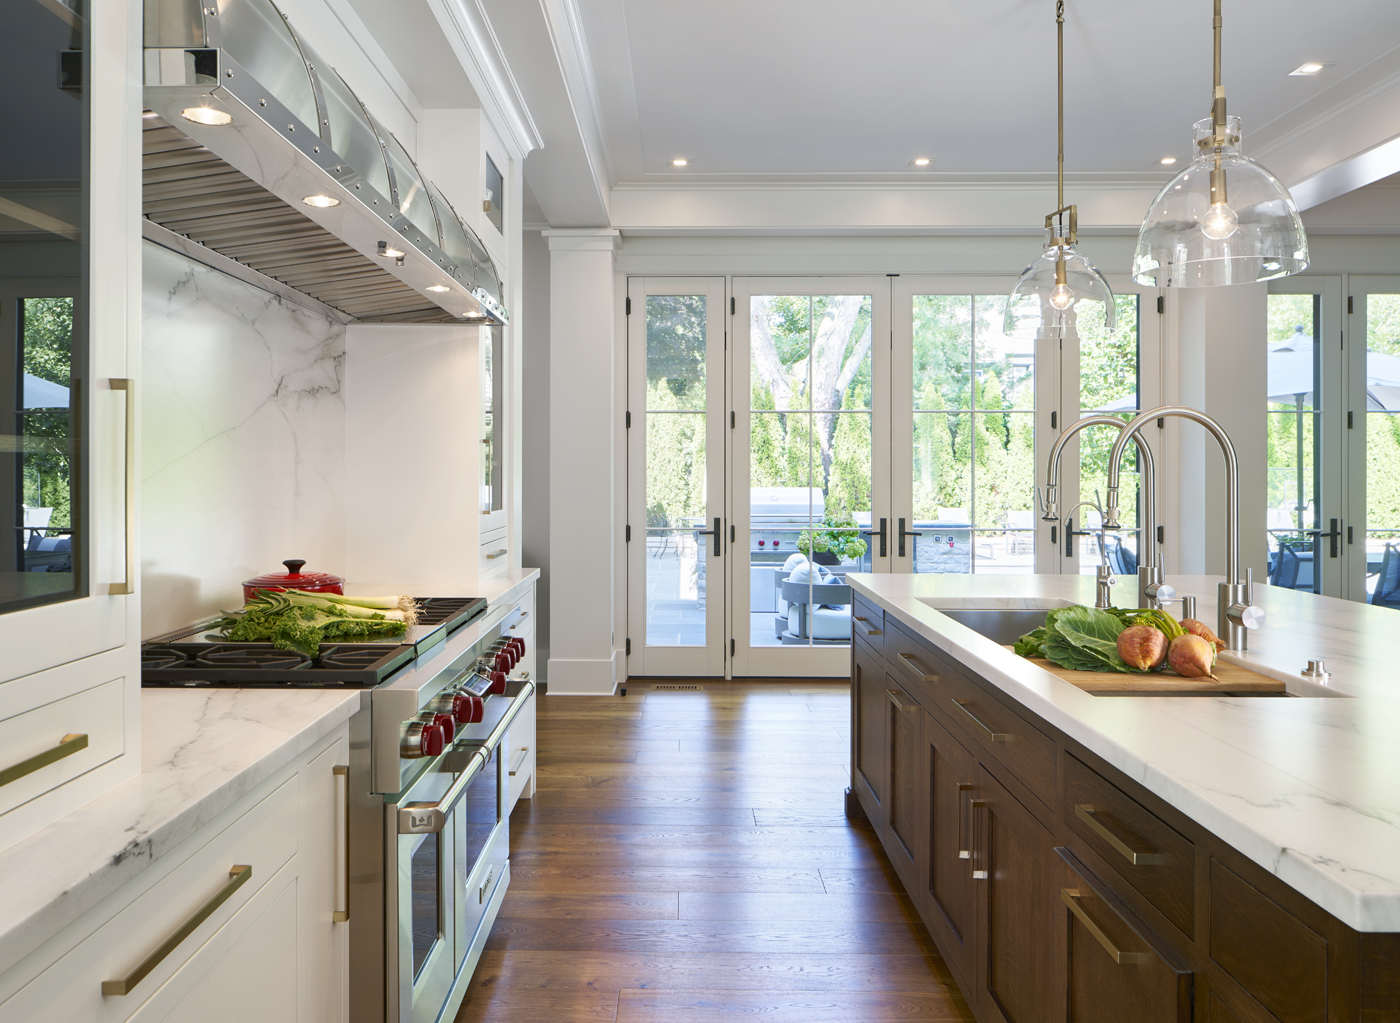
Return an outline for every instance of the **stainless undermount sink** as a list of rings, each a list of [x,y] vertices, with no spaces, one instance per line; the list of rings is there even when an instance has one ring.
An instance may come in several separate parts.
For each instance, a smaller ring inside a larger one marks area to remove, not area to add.
[[[1049,609],[973,608],[938,608],[940,613],[1001,645],[1012,645],[1022,636],[1044,625]]]

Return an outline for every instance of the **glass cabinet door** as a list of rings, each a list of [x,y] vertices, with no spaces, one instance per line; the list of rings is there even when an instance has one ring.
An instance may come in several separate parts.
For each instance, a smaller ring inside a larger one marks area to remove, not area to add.
[[[0,450],[0,650],[0,682],[124,644],[126,596],[134,592],[134,519],[128,520],[126,468],[134,454],[134,390],[127,389],[125,339],[134,280],[128,263],[137,256],[134,221],[125,215],[136,199],[136,154],[128,138],[137,96],[120,85],[93,87],[120,77],[120,44],[111,52],[89,41],[125,35],[124,13],[104,7],[91,12],[84,0],[16,0],[6,6],[5,31],[0,36],[0,121],[5,137],[26,141],[0,153]],[[104,175],[91,173],[98,159],[105,161]],[[96,69],[90,54],[103,54]]]

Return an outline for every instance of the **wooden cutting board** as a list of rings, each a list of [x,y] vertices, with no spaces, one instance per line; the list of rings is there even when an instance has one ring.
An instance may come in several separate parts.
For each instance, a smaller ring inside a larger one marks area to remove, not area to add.
[[[1024,658],[1029,662],[1045,669],[1083,690],[1096,695],[1127,695],[1147,693],[1170,695],[1233,693],[1275,693],[1281,696],[1286,694],[1286,683],[1218,659],[1214,672],[1218,679],[1186,679],[1172,673],[1128,674],[1072,670],[1051,663],[1043,658]]]

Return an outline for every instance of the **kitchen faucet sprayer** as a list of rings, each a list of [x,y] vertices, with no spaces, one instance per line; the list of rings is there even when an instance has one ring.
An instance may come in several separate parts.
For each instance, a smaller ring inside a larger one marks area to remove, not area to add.
[[[1154,607],[1175,598],[1175,590],[1165,583],[1157,541],[1157,511],[1155,491],[1155,465],[1150,447],[1140,433],[1132,435],[1142,463],[1141,485],[1144,509],[1138,572],[1138,607]],[[1055,439],[1049,454],[1045,506],[1042,520],[1058,522],[1057,489],[1062,453],[1069,440],[1083,429],[1093,426],[1111,426],[1120,431],[1120,444],[1128,425],[1125,421],[1108,415],[1089,415],[1067,426]],[[1102,520],[1103,528],[1118,528],[1116,517],[1116,473],[1110,476],[1109,508]],[[1112,465],[1116,466],[1123,452],[1115,446]]]
[[[1218,443],[1225,461],[1226,475],[1226,581],[1219,584],[1217,606],[1217,632],[1231,651],[1247,650],[1246,630],[1260,627],[1264,616],[1263,610],[1253,605],[1252,578],[1247,582],[1241,577],[1239,565],[1239,484],[1237,457],[1232,443],[1223,428],[1213,419],[1200,411],[1183,406],[1164,406],[1142,412],[1126,425],[1110,453],[1106,511],[1103,528],[1112,529],[1121,528],[1118,519],[1119,462],[1130,438],[1136,438],[1146,424],[1160,418],[1171,417],[1185,418],[1204,427]]]

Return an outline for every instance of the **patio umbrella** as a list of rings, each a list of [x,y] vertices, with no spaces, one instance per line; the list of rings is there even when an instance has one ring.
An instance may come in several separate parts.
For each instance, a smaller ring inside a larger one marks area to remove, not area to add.
[[[25,372],[23,380],[24,388],[24,409],[61,408],[69,407],[69,388]]]

